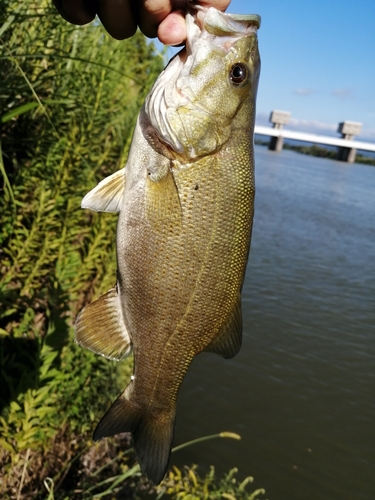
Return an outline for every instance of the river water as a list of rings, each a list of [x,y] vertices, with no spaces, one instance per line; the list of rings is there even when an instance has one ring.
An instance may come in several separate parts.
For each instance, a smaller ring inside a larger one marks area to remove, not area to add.
[[[286,151],[279,154],[270,152],[264,147],[256,146],[256,209],[250,258],[243,293],[244,337],[241,353],[231,361],[206,352],[195,359],[182,386],[178,403],[175,444],[220,431],[235,431],[243,437],[241,441],[218,439],[195,445],[173,454],[171,462],[179,465],[198,463],[203,474],[210,463],[221,473],[237,465],[240,479],[250,474],[255,477],[254,487],[265,487],[268,500],[375,500],[375,168],[356,164],[351,165]]]

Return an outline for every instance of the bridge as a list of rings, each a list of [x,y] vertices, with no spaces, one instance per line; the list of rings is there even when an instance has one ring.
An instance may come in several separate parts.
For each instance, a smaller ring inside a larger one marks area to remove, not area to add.
[[[362,127],[362,123],[346,121],[339,123],[338,132],[341,133],[341,138],[330,137],[316,134],[286,130],[282,127],[289,122],[290,116],[289,112],[274,110],[270,116],[270,120],[273,124],[273,128],[255,125],[254,134],[270,136],[269,149],[278,152],[282,150],[284,139],[291,139],[297,141],[334,146],[338,147],[338,159],[350,163],[355,162],[356,150],[375,152],[375,143],[353,140],[354,136],[359,134]]]

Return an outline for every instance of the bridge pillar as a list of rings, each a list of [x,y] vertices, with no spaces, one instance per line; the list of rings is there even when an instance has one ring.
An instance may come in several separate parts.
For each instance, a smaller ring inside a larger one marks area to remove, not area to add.
[[[362,127],[362,123],[349,121],[346,121],[339,123],[338,132],[341,133],[343,139],[352,140],[355,135],[359,135]],[[338,150],[338,157],[337,155],[338,160],[350,163],[354,163],[356,156],[356,149],[348,147],[339,147]]]
[[[273,128],[278,129],[282,129],[284,125],[288,123],[290,118],[290,112],[281,111],[279,110],[275,110],[271,112],[269,121],[273,124]],[[280,136],[271,136],[268,149],[273,151],[280,152],[283,147],[284,138],[281,134]]]

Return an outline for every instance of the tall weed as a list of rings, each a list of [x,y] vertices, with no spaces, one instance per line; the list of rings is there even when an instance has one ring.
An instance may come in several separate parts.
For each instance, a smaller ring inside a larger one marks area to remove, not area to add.
[[[47,1],[5,0],[0,7],[0,177],[0,347],[1,371],[0,464],[3,480],[0,489],[3,496],[18,494],[21,481],[23,494],[33,491],[43,475],[55,474],[64,458],[43,466],[39,475],[31,463],[40,463],[50,453],[56,439],[61,443],[61,436],[70,441],[76,436],[87,438],[98,416],[118,392],[118,371],[115,365],[77,347],[72,341],[72,325],[78,311],[88,302],[111,287],[116,279],[115,238],[116,217],[108,214],[99,215],[80,209],[80,200],[100,179],[124,166],[136,117],[147,92],[163,65],[163,60],[138,32],[130,41],[116,42],[97,24],[80,27],[71,26],[60,18]],[[128,361],[121,368],[122,380],[131,369]],[[73,456],[65,453],[68,462]]]

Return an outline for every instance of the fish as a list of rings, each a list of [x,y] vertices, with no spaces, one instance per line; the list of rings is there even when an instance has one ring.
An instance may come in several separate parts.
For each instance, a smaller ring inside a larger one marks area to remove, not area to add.
[[[260,69],[257,33],[260,23],[260,16],[221,13],[218,9],[189,5],[186,13],[187,45],[170,60],[147,96],[138,116],[126,165],[102,181],[83,198],[81,207],[95,211],[118,213],[117,244],[117,281],[114,287],[82,310],[75,321],[75,339],[78,344],[110,359],[119,360],[133,353],[133,374],[129,383],[98,423],[92,438],[98,440],[123,432],[131,432],[134,450],[142,472],[155,484],[161,483],[168,467],[174,432],[177,396],[182,382],[194,357],[203,352],[214,352],[226,359],[235,356],[241,347],[242,329],[241,293],[250,247],[255,195],[253,142],[256,98]]]

